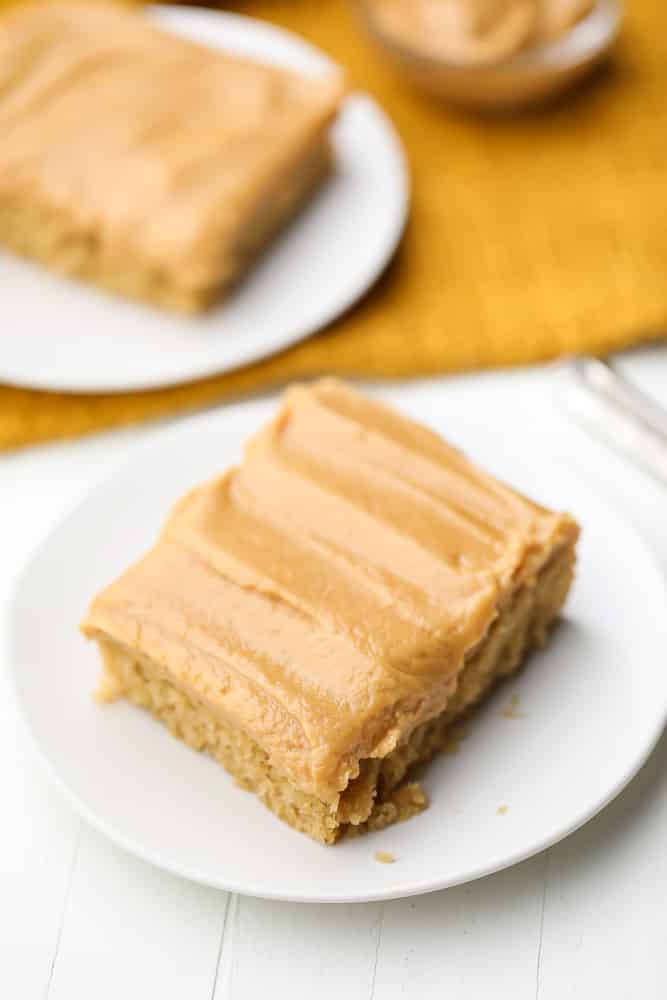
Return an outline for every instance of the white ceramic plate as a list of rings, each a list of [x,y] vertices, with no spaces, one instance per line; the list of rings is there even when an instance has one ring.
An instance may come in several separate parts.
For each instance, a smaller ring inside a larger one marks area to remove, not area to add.
[[[324,848],[282,824],[251,795],[239,789],[217,764],[183,746],[143,712],[124,703],[101,707],[91,698],[98,670],[96,650],[78,635],[77,625],[90,597],[149,545],[172,502],[187,488],[237,458],[241,441],[272,410],[263,402],[206,416],[172,431],[140,454],[128,468],[91,494],[44,541],[19,579],[8,623],[8,654],[22,710],[37,745],[63,789],[83,816],[121,845],[154,864],[206,884],[258,896],[297,901],[356,901],[392,898],[442,888],[490,873],[530,856],[568,834],[600,810],[630,780],[652,749],[666,720],[667,690],[664,651],[667,646],[667,596],[660,572],[635,533],[566,466],[544,457],[544,442],[526,440],[520,450],[510,450],[501,436],[450,414],[445,421],[438,392],[395,393],[402,407],[447,433],[476,458],[540,500],[575,511],[583,526],[578,578],[565,618],[546,650],[534,656],[526,670],[497,693],[475,717],[457,754],[443,756],[429,768],[425,782],[433,803],[423,815],[381,833]],[[520,718],[508,719],[501,713],[515,692],[520,696]],[[373,860],[376,849],[393,852],[397,863],[385,866]]]
[[[369,96],[350,95],[333,133],[337,170],[302,214],[276,240],[231,298],[202,318],[183,318],[108,295],[91,287],[52,276],[45,270],[0,252],[0,380],[41,389],[81,392],[111,392],[154,388],[231,370],[279,351],[319,330],[352,305],[376,280],[392,256],[404,227],[408,203],[407,171],[400,143],[389,120]],[[205,10],[157,7],[154,14],[164,27],[207,44],[314,75],[331,71],[331,60],[304,41],[270,25],[247,18]]]

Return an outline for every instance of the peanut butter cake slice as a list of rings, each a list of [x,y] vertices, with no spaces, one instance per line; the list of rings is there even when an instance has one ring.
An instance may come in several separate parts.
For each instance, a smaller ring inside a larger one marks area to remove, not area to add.
[[[85,279],[111,290],[179,311],[203,310],[235,283],[280,226],[290,219],[323,178],[331,164],[328,133],[344,95],[340,75],[314,80],[203,47],[161,31],[142,14],[104,3],[21,4],[0,19],[0,244],[65,274]]]
[[[283,820],[327,844],[342,834],[376,829],[420,810],[427,802],[418,785],[408,782],[409,768],[445,746],[449,725],[480,700],[497,680],[515,671],[530,648],[542,642],[571,585],[578,527],[568,515],[548,512],[481,471],[437,435],[333,380],[290,389],[276,418],[247,445],[241,465],[190,492],[175,507],[153,549],[95,599],[81,627],[86,635],[98,641],[105,666],[100,695],[107,700],[122,696],[149,710],[190,746],[210,753]]]

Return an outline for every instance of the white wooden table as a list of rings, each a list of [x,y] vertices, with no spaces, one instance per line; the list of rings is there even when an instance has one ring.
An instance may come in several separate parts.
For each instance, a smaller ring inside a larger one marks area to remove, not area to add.
[[[181,881],[124,854],[78,818],[51,785],[34,756],[9,694],[5,664],[0,665],[0,999],[5,1000],[163,1000],[222,1000],[274,996],[291,998],[445,998],[453,1000],[561,1000],[565,997],[613,1000],[663,1000],[667,995],[667,737],[629,788],[600,816],[566,841],[517,867],[469,885],[405,901],[345,906],[282,904],[228,895]],[[570,423],[553,397],[554,373],[537,370],[442,380],[442,391],[459,397],[461,405],[487,408],[490,420],[513,433],[528,419],[583,476],[592,480],[639,528],[667,569],[667,492]],[[112,470],[139,443],[162,433],[156,426],[0,457],[0,608],[18,567],[35,543],[85,489]],[[641,352],[626,361],[627,370],[667,401],[667,348]]]

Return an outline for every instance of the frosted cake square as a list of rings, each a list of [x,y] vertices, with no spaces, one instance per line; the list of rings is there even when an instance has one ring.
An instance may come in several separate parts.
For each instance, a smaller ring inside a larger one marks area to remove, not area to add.
[[[190,746],[208,752],[282,819],[322,842],[334,843],[342,834],[376,829],[421,810],[427,800],[409,769],[444,747],[452,723],[473,707],[497,681],[515,671],[531,648],[543,642],[571,584],[578,528],[571,516],[547,511],[483,472],[436,434],[338,382],[327,380],[288,390],[276,417],[248,443],[240,466],[191,491],[176,505],[152,550],[94,600],[81,627],[99,643],[104,665],[102,698],[124,697],[149,710]]]
[[[316,81],[196,44],[161,30],[143,14],[106,3],[20,4],[0,20],[0,244],[63,274],[87,280],[115,292],[178,311],[193,312],[210,306],[241,278],[278,229],[291,219],[325,176],[331,164],[329,129],[340,108],[344,88],[337,72]]]

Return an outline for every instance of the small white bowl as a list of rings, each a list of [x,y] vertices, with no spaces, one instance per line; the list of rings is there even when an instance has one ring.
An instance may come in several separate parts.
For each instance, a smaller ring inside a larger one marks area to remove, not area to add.
[[[543,102],[558,95],[585,76],[605,58],[617,36],[623,13],[621,0],[599,0],[591,12],[562,36],[552,41],[529,48],[497,63],[471,66],[442,59],[408,44],[403,44],[385,31],[374,13],[372,4],[365,0],[358,4],[366,27],[380,47],[414,84],[431,94],[459,104],[487,110],[519,109]]]

